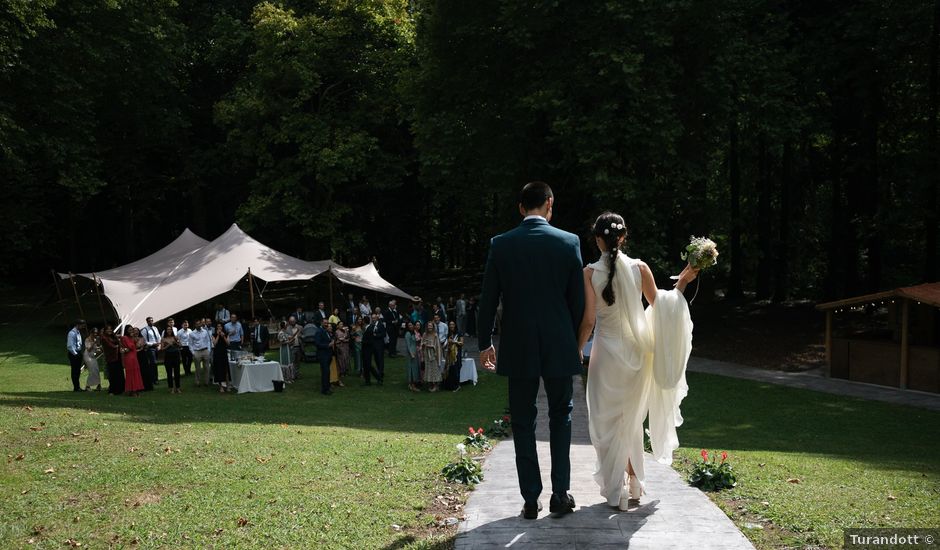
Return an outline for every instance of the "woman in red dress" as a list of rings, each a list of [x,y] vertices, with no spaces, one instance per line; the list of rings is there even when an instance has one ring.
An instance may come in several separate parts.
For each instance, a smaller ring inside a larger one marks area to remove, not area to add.
[[[125,391],[127,395],[134,397],[138,396],[138,392],[144,389],[143,381],[137,357],[137,346],[132,334],[134,327],[127,325],[124,330],[124,334],[120,340],[122,360],[125,371]]]

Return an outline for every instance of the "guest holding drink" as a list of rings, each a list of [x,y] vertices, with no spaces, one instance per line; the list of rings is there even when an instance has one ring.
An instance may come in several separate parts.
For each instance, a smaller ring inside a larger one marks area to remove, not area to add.
[[[125,380],[124,389],[128,396],[137,397],[140,391],[144,390],[144,386],[145,382],[141,374],[140,365],[138,360],[140,352],[145,352],[146,344],[140,336],[139,330],[135,327],[127,325],[124,330],[124,335],[120,340],[120,351],[122,355],[122,361],[125,372]],[[137,337],[133,337],[136,333]]]
[[[216,383],[219,384],[219,393],[225,393],[228,387],[227,381],[229,374],[229,359],[228,355],[229,347],[229,336],[224,327],[221,323],[217,323],[215,332],[212,338],[213,352],[213,375]]]

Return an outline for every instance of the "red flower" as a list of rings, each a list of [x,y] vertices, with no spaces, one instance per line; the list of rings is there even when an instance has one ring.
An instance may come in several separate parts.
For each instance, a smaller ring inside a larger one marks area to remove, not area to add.
[[[471,426],[468,428],[469,430],[470,435],[474,435],[475,433],[475,431],[473,427]]]
[[[510,417],[504,415],[502,419],[503,419],[504,422],[508,422],[510,421]]]
[[[702,448],[701,453],[700,453],[703,459],[703,460],[707,461],[708,459],[708,454],[707,450],[703,449]]]
[[[477,434],[482,435],[484,433],[484,429],[482,427],[478,429]]]
[[[728,454],[726,451],[722,451],[722,456],[721,454],[722,460],[723,463],[727,458],[728,456]]]

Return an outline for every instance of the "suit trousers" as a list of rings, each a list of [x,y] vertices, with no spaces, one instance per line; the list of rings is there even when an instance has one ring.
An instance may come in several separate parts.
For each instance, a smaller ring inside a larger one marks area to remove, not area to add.
[[[200,350],[195,350],[193,354],[195,365],[195,369],[196,385],[208,385],[209,381],[209,362],[210,354],[208,349],[202,349]]]
[[[325,394],[331,391],[330,382],[330,367],[332,356],[332,352],[328,349],[318,349],[317,356],[321,371],[321,393]]]
[[[377,381],[384,382],[384,359],[383,344],[364,343],[362,346],[362,362],[361,369],[366,383],[371,383],[370,375],[375,377]],[[380,366],[379,370],[373,367],[372,361],[374,355],[376,366]]]
[[[188,346],[181,347],[181,355],[182,365],[186,376],[189,376],[191,373],[191,368],[193,361],[193,354],[191,350]]]
[[[71,379],[73,384],[73,388],[76,392],[81,390],[80,380],[81,370],[83,364],[83,359],[81,354],[74,354],[69,351],[68,356],[71,369]]]
[[[535,503],[543,490],[537,452],[535,431],[538,410],[536,405],[539,389],[539,378],[523,378],[509,377],[509,401],[517,470],[521,494],[526,503]],[[570,470],[571,412],[573,408],[573,376],[542,378],[548,402],[550,438],[552,493],[562,495],[570,489]]]

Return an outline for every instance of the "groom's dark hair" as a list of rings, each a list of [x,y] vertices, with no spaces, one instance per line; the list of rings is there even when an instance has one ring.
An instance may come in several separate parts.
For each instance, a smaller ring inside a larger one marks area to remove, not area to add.
[[[519,196],[519,201],[525,211],[531,211],[544,205],[548,199],[553,197],[553,192],[547,183],[540,181],[534,181],[526,184],[522,189]]]

